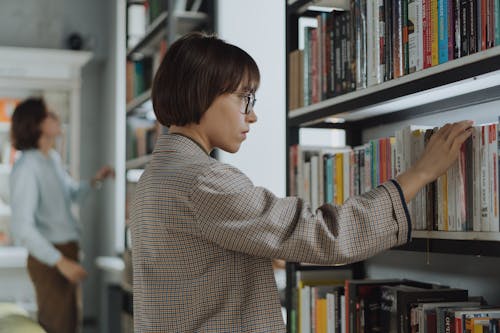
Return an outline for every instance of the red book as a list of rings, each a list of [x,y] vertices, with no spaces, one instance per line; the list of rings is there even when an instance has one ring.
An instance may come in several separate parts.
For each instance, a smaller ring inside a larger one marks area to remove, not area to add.
[[[422,21],[423,43],[423,69],[428,68],[432,66],[432,31],[431,27],[432,23],[431,14],[431,0],[422,0],[422,14],[423,12]]]

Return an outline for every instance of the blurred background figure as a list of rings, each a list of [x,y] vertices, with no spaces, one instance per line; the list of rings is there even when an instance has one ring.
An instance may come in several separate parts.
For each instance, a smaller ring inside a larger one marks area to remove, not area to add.
[[[12,232],[15,242],[27,248],[29,253],[27,268],[34,285],[37,299],[39,323],[50,333],[66,333],[75,332],[79,329],[81,312],[80,282],[88,275],[79,262],[79,240],[81,232],[80,227],[73,214],[71,208],[72,202],[78,202],[89,193],[91,188],[100,188],[102,180],[114,176],[114,170],[108,166],[102,167],[90,181],[76,181],[67,173],[62,164],[60,155],[54,150],[55,141],[61,133],[60,123],[56,114],[48,110],[43,99],[29,98],[19,104],[14,111],[12,118],[11,136],[14,147],[23,153],[14,164],[10,179],[10,192],[12,212]]]

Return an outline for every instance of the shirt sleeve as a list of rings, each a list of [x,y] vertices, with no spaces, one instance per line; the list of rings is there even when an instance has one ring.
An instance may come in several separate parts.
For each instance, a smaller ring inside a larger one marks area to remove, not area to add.
[[[78,181],[74,180],[63,167],[60,156],[57,152],[53,150],[51,154],[57,169],[61,176],[63,183],[72,202],[81,202],[86,196],[90,191],[91,187],[90,185],[90,181],[86,180]]]
[[[61,258],[61,253],[45,238],[41,234],[36,227],[35,215],[39,199],[39,191],[35,173],[26,162],[12,171],[10,182],[10,197],[12,214],[11,229],[14,239],[19,245],[26,247],[30,254],[40,261],[50,266],[54,266],[57,261]]]
[[[406,212],[406,204],[400,195],[397,183],[389,181],[362,195],[350,198],[342,205],[323,204],[315,213],[302,199],[294,197],[279,198],[265,188],[254,186],[246,176],[234,167],[225,165],[212,168],[200,175],[190,198],[196,222],[202,236],[226,249],[245,253],[256,256],[285,259],[289,261],[322,264],[349,263],[363,260],[389,248],[406,243],[409,238],[410,219]]]

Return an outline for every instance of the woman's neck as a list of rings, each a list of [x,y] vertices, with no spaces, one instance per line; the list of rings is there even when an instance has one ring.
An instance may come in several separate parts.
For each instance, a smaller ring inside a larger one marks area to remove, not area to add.
[[[43,136],[42,135],[38,141],[38,148],[45,156],[49,156],[48,155],[53,146],[54,142],[54,140]]]
[[[174,134],[180,134],[188,137],[195,141],[204,149],[207,154],[214,148],[210,146],[208,139],[201,134],[200,131],[197,130],[195,126],[188,125],[186,126],[179,126],[171,125],[169,128],[169,133]]]

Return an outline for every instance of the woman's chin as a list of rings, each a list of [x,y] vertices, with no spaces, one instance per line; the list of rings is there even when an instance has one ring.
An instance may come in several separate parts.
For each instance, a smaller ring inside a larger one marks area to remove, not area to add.
[[[239,144],[229,145],[222,147],[218,147],[221,149],[226,152],[231,153],[235,153],[239,151],[241,144],[240,142]]]

